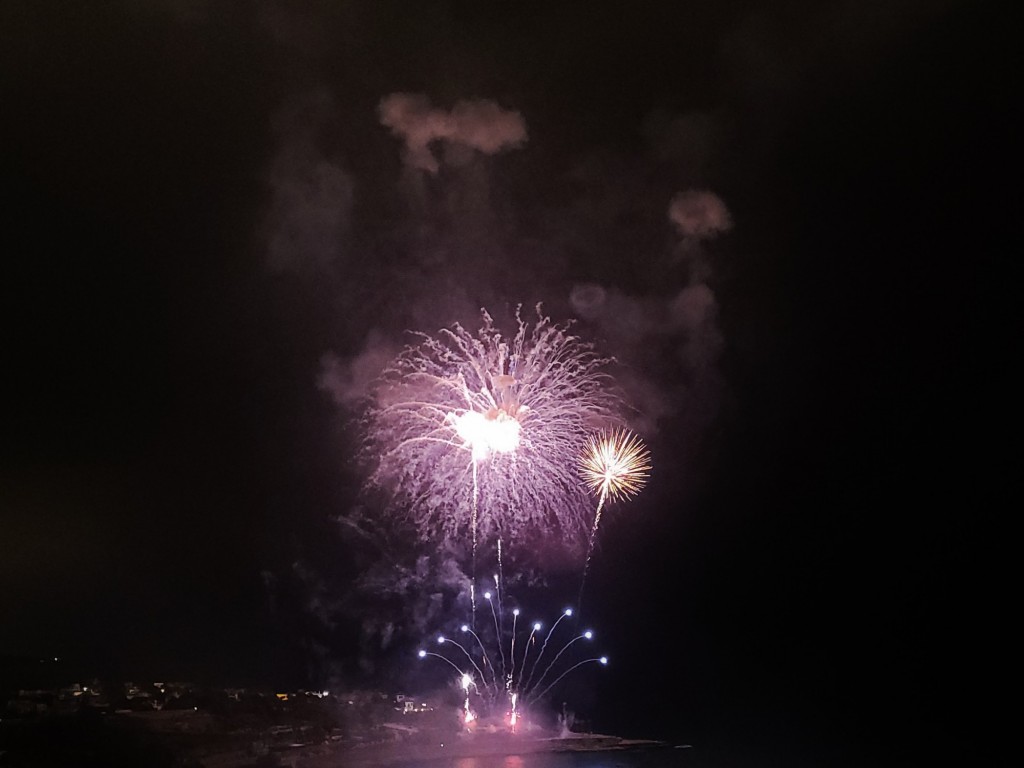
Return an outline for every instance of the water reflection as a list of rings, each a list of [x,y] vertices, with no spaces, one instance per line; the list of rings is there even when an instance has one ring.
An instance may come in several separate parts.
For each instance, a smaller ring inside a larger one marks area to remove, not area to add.
[[[510,755],[508,756],[492,756],[470,757],[459,758],[454,761],[452,768],[526,768],[526,763],[521,755]]]

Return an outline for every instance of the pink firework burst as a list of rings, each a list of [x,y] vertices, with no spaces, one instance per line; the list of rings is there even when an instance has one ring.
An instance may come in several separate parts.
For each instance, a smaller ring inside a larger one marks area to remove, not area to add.
[[[406,348],[383,372],[366,415],[364,455],[371,465],[370,484],[391,493],[391,513],[414,524],[425,538],[456,538],[472,530],[474,549],[477,536],[512,539],[536,535],[556,537],[568,551],[581,551],[593,513],[586,488],[578,476],[578,459],[593,431],[621,424],[622,400],[608,371],[612,360],[597,353],[591,344],[570,333],[571,324],[554,324],[537,306],[537,320],[528,324],[517,309],[515,335],[505,337],[485,310],[476,335],[455,324],[434,335],[416,334],[419,342]]]

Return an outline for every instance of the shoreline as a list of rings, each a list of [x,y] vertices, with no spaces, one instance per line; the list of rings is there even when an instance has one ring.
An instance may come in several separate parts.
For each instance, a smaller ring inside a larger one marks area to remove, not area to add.
[[[440,760],[448,758],[465,758],[527,754],[550,752],[582,752],[615,751],[645,748],[666,748],[670,745],[664,741],[625,738],[601,734],[573,734],[566,736],[545,737],[505,735],[478,735],[473,737],[429,744],[393,743],[346,748],[311,764],[311,768],[326,768],[330,765],[338,765],[333,760],[345,760],[344,765],[354,768],[367,768],[371,766],[393,766],[414,762]]]

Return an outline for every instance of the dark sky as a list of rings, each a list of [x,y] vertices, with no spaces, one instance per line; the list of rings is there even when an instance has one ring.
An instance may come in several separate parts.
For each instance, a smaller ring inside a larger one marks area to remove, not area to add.
[[[410,329],[432,332],[487,307],[506,319],[514,305],[539,303],[621,360],[656,467],[645,493],[610,517],[587,586],[589,611],[617,665],[605,671],[590,705],[614,727],[739,748],[786,764],[827,755],[857,761],[881,748],[898,763],[940,731],[961,749],[967,685],[999,648],[997,557],[980,557],[984,533],[1005,507],[997,480],[1013,472],[998,445],[1009,439],[1011,304],[1009,219],[1018,208],[1009,163],[1008,85],[1016,69],[1007,23],[971,2],[384,2],[160,0],[79,4],[38,1],[0,7],[0,159],[4,406],[0,434],[0,654],[60,656],[111,674],[320,684],[358,675],[357,623],[322,624],[358,569],[336,523],[357,501],[350,411],[373,369]],[[408,118],[421,130],[462,113],[469,128],[483,124],[482,100],[493,101],[492,123],[437,139],[418,154],[382,122],[381,100],[395,93],[421,106]],[[694,234],[670,218],[670,205],[688,192],[709,194],[729,212],[710,233]],[[525,126],[524,137],[480,143],[509,125]]]

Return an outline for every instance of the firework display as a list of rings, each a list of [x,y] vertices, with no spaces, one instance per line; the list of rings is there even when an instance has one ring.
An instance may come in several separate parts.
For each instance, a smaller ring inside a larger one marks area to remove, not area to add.
[[[580,474],[590,489],[601,498],[599,506],[607,499],[612,501],[636,495],[645,485],[651,465],[649,452],[639,437],[627,430],[618,429],[591,437],[580,460]]]
[[[579,471],[584,482],[599,498],[589,538],[577,603],[581,604],[586,577],[605,503],[634,496],[645,486],[651,466],[649,452],[640,438],[628,430],[615,429],[611,431],[602,432],[590,438],[579,460]]]
[[[598,355],[591,346],[542,314],[538,305],[535,322],[526,322],[517,310],[515,335],[505,337],[485,310],[475,336],[456,323],[433,336],[422,334],[382,373],[366,418],[364,454],[373,467],[369,482],[391,494],[391,513],[414,524],[424,538],[455,538],[471,534],[475,549],[477,537],[512,540],[532,534],[558,537],[570,550],[579,551],[592,521],[592,507],[575,467],[591,433],[621,424],[622,401],[607,370],[612,360]]]
[[[640,438],[628,430],[616,429],[609,432],[603,432],[590,438],[579,462],[579,471],[585,483],[599,498],[589,539],[585,568],[592,552],[603,509],[606,502],[631,497],[637,494],[645,485],[651,465],[649,452]]]
[[[517,309],[515,335],[505,336],[485,310],[475,335],[456,323],[432,336],[422,333],[380,375],[365,416],[363,454],[370,467],[369,486],[385,491],[388,499],[384,523],[408,524],[424,542],[454,544],[453,552],[472,542],[468,585],[470,612],[455,637],[438,634],[434,650],[419,649],[419,658],[436,657],[454,672],[464,726],[473,730],[479,718],[500,718],[511,731],[573,671],[588,664],[607,665],[607,657],[582,653],[594,636],[592,630],[576,631],[585,580],[604,505],[634,496],[644,487],[652,463],[643,441],[623,426],[624,403],[608,371],[613,361],[541,313],[539,305],[534,322],[526,322]],[[521,625],[519,609],[503,611],[503,545],[530,552],[541,542],[549,549],[552,543],[578,558],[585,552],[577,611],[566,608],[548,628],[538,621]],[[482,593],[491,617],[478,616],[476,582],[478,539],[496,546],[497,566],[492,588]]]
[[[515,732],[521,719],[528,714],[531,707],[542,702],[553,689],[573,671],[587,664],[608,665],[607,656],[587,656],[577,652],[577,643],[588,643],[595,637],[592,630],[566,632],[567,626],[558,629],[563,620],[573,616],[573,610],[567,607],[544,633],[544,624],[536,621],[521,630],[518,625],[519,608],[511,610],[511,630],[495,593],[485,592],[484,597],[490,606],[493,619],[493,632],[479,633],[469,624],[462,624],[458,631],[467,638],[461,643],[443,634],[436,636],[437,651],[418,650],[420,659],[435,657],[456,671],[455,685],[463,691],[462,719],[468,729],[481,717],[501,718],[504,726]],[[552,651],[547,649],[553,639]]]

